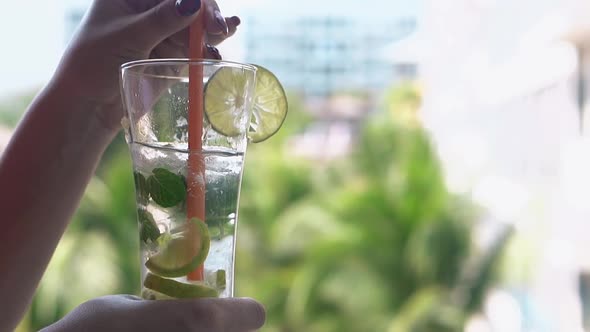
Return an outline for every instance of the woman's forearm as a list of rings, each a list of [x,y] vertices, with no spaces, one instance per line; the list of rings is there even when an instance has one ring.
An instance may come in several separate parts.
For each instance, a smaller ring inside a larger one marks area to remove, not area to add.
[[[123,0],[95,0],[64,55],[53,80],[32,104],[0,160],[0,321],[0,331],[12,330],[25,311],[62,234],[73,214],[102,154],[118,130],[122,112],[118,72],[123,63],[156,56],[165,58],[186,57],[189,47],[187,28],[202,14],[207,42],[216,45],[235,33],[240,22],[238,17],[224,18],[214,0],[171,0],[161,1]]]
[[[69,96],[66,85],[54,81],[34,101],[15,132],[11,141],[0,159],[0,179],[1,187],[0,212],[0,293],[4,298],[13,299],[10,303],[2,302],[0,326],[0,332],[14,327],[27,307],[62,234],[74,212],[103,152],[116,133],[112,130],[105,128],[97,116],[99,107],[107,107]]]

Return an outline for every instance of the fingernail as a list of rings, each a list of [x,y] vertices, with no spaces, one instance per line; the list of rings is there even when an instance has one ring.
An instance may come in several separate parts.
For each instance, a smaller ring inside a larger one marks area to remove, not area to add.
[[[175,6],[176,8],[177,13],[182,16],[190,16],[194,14],[200,9],[201,5],[201,1],[199,0],[176,0]]]
[[[229,33],[229,29],[227,24],[224,18],[219,11],[215,11],[215,18],[216,22],[220,28],[221,28],[223,33],[226,35]]]
[[[235,26],[239,26],[241,23],[241,19],[237,16],[232,16],[231,18],[233,21],[235,25]]]
[[[208,53],[212,55],[215,59],[220,60],[222,59],[222,57],[218,49],[215,47],[209,44],[206,45],[206,46]]]

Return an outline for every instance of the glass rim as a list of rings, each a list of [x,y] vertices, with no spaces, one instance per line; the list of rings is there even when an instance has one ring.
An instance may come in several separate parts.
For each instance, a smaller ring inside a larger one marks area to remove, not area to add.
[[[123,64],[119,67],[121,71],[132,69],[138,67],[146,67],[168,65],[182,65],[186,64],[191,65],[212,65],[230,67],[246,69],[251,71],[256,72],[257,69],[255,65],[250,64],[224,60],[206,59],[173,58],[165,58],[161,59],[148,59],[131,61]]]

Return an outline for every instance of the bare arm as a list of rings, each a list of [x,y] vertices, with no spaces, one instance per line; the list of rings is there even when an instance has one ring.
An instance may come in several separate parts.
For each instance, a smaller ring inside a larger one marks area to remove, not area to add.
[[[147,2],[140,0],[96,0],[75,40],[69,48],[54,78],[32,103],[0,160],[0,187],[2,191],[0,199],[0,299],[0,332],[14,328],[25,311],[62,234],[76,209],[84,191],[105,149],[117,132],[122,114],[118,77],[119,66],[124,62],[156,56],[161,57],[183,57],[188,47],[186,27],[191,23],[200,7],[200,0],[160,0]],[[220,14],[214,0],[202,0],[207,3],[205,16],[209,42],[216,44],[234,33],[240,21],[235,17],[219,20]],[[219,54],[208,54],[216,59]]]
[[[4,299],[0,301],[0,312],[9,319],[7,328],[15,325],[25,310],[65,228],[76,208],[87,184],[102,154],[116,132],[104,128],[92,112],[85,112],[87,108],[95,107],[80,100],[72,100],[67,91],[57,81],[41,93],[31,106],[0,161],[0,182],[3,187],[1,201],[2,208],[0,242],[0,293]]]

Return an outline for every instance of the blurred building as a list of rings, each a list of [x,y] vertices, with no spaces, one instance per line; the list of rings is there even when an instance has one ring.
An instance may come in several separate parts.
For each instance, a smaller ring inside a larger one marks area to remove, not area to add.
[[[289,91],[302,94],[305,100],[306,110],[314,116],[316,121],[293,138],[287,148],[292,153],[316,160],[328,160],[346,155],[350,152],[356,140],[358,131],[363,118],[376,107],[376,101],[386,89],[397,81],[417,78],[417,59],[394,58],[385,54],[395,44],[411,35],[417,28],[417,18],[422,1],[394,0],[390,1],[368,0],[358,4],[333,0],[316,1],[312,0],[284,1],[259,0],[242,14],[246,23],[240,30],[244,40],[244,61],[259,64],[270,69]]]
[[[289,4],[281,2],[266,2],[246,13],[247,24],[245,28],[245,57],[247,62],[260,64],[269,68],[275,73],[288,89],[302,91],[308,96],[325,96],[339,92],[362,91],[380,91],[389,85],[398,76],[416,76],[416,63],[392,63],[382,55],[382,49],[412,33],[416,27],[417,4],[407,1],[376,2],[371,0],[358,6],[342,6],[342,2],[332,1],[314,2],[304,1],[296,4]]]

